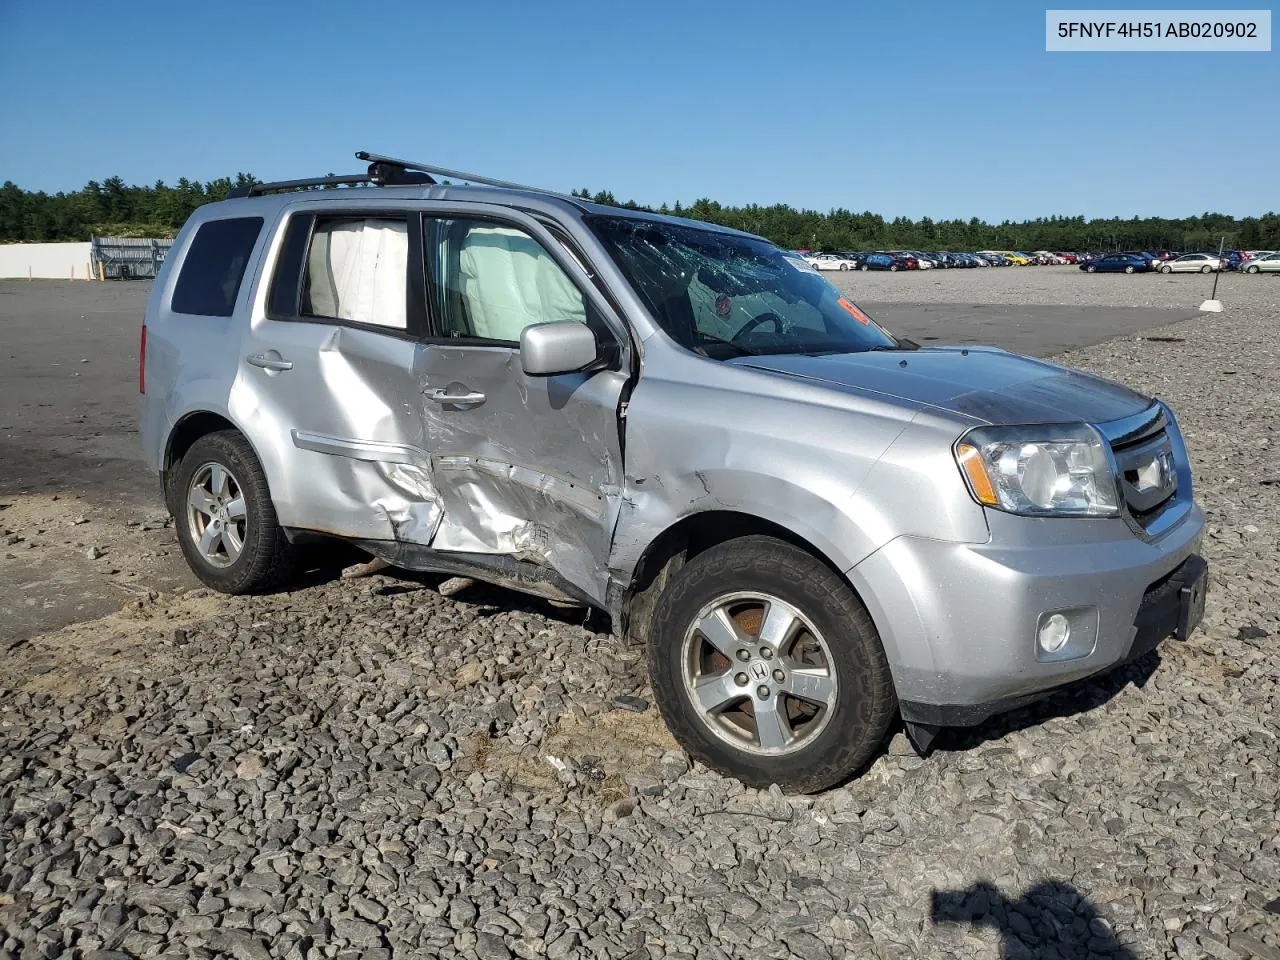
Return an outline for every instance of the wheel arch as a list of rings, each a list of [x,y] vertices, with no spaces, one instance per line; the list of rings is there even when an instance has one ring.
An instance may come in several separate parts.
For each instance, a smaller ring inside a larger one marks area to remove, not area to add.
[[[167,505],[172,506],[170,502],[170,486],[173,470],[180,463],[187,452],[199,439],[212,433],[227,431],[234,431],[244,439],[260,463],[262,459],[248,434],[224,414],[205,409],[195,409],[180,416],[168,433],[161,465],[161,481]]]
[[[860,602],[867,606],[838,564],[811,540],[778,522],[747,512],[726,509],[701,511],[683,516],[658,534],[645,548],[621,591],[614,613],[617,633],[627,645],[643,643],[651,624],[658,599],[672,576],[692,558],[719,544],[753,535],[770,536],[803,550],[827,566],[848,585]]]

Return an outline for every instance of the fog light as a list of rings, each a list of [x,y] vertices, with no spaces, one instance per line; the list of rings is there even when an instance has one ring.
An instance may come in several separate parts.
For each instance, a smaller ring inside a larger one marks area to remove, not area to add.
[[[1062,649],[1070,639],[1071,631],[1071,625],[1067,617],[1060,613],[1055,613],[1044,619],[1040,626],[1038,634],[1038,643],[1043,650],[1048,653],[1055,653]]]

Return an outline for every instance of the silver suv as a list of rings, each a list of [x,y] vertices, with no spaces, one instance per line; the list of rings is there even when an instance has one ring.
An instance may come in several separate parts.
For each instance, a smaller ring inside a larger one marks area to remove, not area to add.
[[[922,751],[941,726],[972,724],[1192,632],[1203,611],[1207,567],[1197,553],[1203,523],[1181,434],[1167,406],[1112,382],[992,348],[920,348],[889,333],[798,257],[752,235],[362,153],[368,174],[253,186],[198,211],[182,230],[154,288],[143,332],[141,431],[146,461],[159,478],[186,558],[204,583],[233,594],[281,586],[310,541],[338,537],[400,568],[465,575],[608,612],[619,637],[647,644],[654,695],[671,730],[693,756],[748,783],[816,791],[851,775],[873,756],[899,713]]]

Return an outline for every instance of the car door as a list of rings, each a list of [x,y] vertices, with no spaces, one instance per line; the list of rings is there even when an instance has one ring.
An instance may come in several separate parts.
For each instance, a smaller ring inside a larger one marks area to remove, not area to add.
[[[607,562],[623,484],[620,405],[629,372],[621,361],[591,372],[542,377],[526,375],[520,362],[519,339],[525,327],[538,323],[575,322],[591,327],[603,355],[625,355],[626,330],[564,244],[534,219],[508,210],[499,217],[470,214],[427,216],[424,227],[433,331],[422,364],[427,444],[444,514],[432,545],[437,550],[526,561],[550,569],[585,597],[604,603],[608,581]]]
[[[1173,267],[1175,272],[1194,272],[1200,270],[1204,264],[1205,258],[1199,255],[1191,255],[1180,258],[1174,262]]]
[[[409,268],[422,251],[408,224],[415,215],[383,205],[341,207],[333,201],[302,203],[290,211],[267,262],[272,272],[255,308],[232,397],[232,414],[244,426],[267,469],[272,498],[281,525],[360,539],[429,541],[441,514],[427,479],[417,368],[425,317],[421,270]]]

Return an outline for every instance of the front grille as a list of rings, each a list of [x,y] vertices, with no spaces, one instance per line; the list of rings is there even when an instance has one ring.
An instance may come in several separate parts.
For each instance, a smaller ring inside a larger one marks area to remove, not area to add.
[[[1138,417],[1103,426],[1103,431],[1109,441],[1117,468],[1120,487],[1128,513],[1144,529],[1149,528],[1174,501],[1179,486],[1173,443],[1169,435],[1163,409],[1157,405]]]

